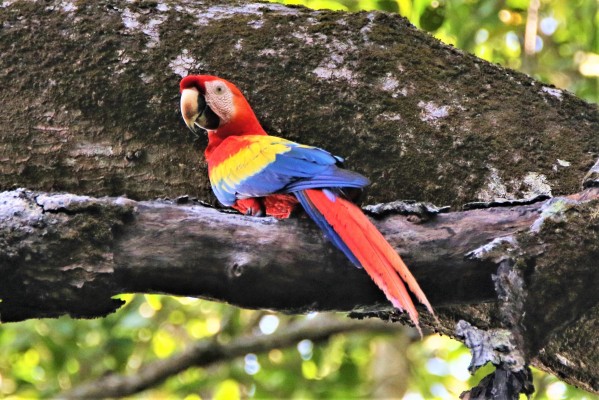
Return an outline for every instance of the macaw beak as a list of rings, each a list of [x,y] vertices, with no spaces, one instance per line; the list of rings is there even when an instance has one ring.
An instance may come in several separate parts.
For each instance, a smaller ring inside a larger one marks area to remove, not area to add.
[[[201,94],[197,88],[186,88],[181,93],[181,112],[186,125],[192,132],[197,133],[198,128],[209,130],[217,129],[220,124],[220,119],[207,104],[204,95]]]

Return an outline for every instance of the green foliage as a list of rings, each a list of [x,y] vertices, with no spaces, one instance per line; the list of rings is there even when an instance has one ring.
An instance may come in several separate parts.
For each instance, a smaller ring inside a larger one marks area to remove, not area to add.
[[[109,372],[134,375],[146,363],[174,355],[195,341],[209,339],[225,343],[236,337],[257,334],[271,334],[284,330],[291,321],[314,316],[287,316],[258,311],[242,310],[225,305],[202,300],[153,295],[124,295],[125,307],[107,318],[91,320],[74,320],[65,317],[55,320],[35,320],[0,326],[0,397],[11,399],[52,397],[81,383],[97,379]],[[468,350],[458,342],[436,335],[430,336],[421,341],[415,334],[408,340],[399,330],[397,335],[353,334],[337,334],[325,343],[315,343],[304,339],[291,348],[275,348],[263,354],[247,354],[244,358],[203,368],[191,368],[169,379],[161,385],[136,395],[140,399],[179,398],[189,400],[208,398],[227,400],[243,398],[294,398],[311,399],[334,398],[371,398],[376,389],[389,378],[381,375],[375,366],[382,355],[407,362],[407,375],[399,373],[395,379],[403,382],[406,393],[395,392],[394,396],[412,400],[423,399],[454,399],[490,371],[489,366],[471,378],[466,370],[470,359]],[[535,371],[536,399],[596,398],[565,384],[551,376]],[[390,341],[400,341],[400,345],[390,350],[386,345]]]

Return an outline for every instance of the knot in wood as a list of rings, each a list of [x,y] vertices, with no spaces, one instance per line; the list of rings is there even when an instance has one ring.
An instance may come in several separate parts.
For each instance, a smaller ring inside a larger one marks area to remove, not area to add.
[[[242,276],[246,269],[250,265],[251,255],[242,253],[241,254],[237,254],[233,257],[232,262],[226,270],[228,278],[233,279],[238,278]]]

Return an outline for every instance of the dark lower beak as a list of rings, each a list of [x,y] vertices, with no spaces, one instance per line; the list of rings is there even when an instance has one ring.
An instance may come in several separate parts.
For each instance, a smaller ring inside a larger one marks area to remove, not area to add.
[[[201,110],[202,110],[195,122],[196,125],[204,129],[209,130],[214,130],[218,128],[220,124],[220,119],[216,113],[207,105],[202,94],[200,96],[204,105],[203,109],[199,108]]]

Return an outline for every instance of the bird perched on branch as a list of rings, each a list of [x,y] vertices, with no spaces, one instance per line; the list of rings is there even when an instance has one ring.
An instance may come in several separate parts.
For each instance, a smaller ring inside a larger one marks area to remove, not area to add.
[[[202,75],[190,75],[180,81],[181,113],[186,124],[194,133],[199,128],[208,131],[208,145],[205,151],[211,185],[216,196],[223,205],[232,207],[244,214],[256,216],[269,215],[279,218],[287,218],[299,203],[330,240],[355,265],[363,268],[396,308],[407,313],[420,332],[418,314],[406,286],[429,311],[434,313],[426,297],[413,276],[398,254],[357,206],[347,199],[346,190],[354,188],[360,189],[368,184],[368,180],[360,174],[340,168],[343,160],[320,148],[303,145],[281,138],[267,135],[249,104],[241,92],[234,84],[216,76]]]

